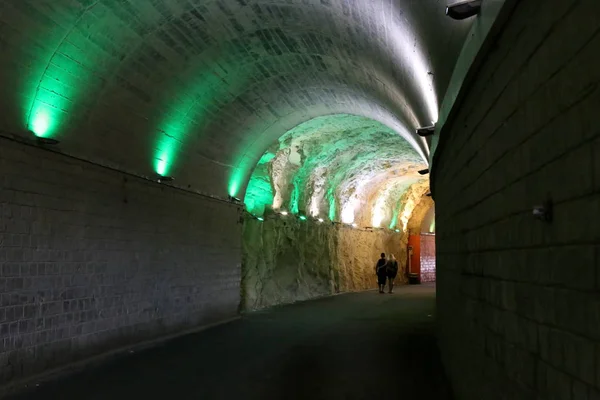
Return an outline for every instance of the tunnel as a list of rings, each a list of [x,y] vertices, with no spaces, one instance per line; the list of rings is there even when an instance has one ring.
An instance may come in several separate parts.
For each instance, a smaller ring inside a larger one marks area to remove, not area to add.
[[[600,3],[587,0],[76,0],[2,0],[0,8],[0,395],[66,399],[124,397],[362,399],[379,392],[391,398],[592,400],[600,398],[600,225],[600,133],[593,123],[600,101]],[[394,293],[378,292],[375,268],[381,253],[398,265]]]

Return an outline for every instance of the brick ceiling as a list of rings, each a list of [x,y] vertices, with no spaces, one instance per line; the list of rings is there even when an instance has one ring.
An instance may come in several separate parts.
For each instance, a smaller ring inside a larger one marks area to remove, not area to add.
[[[428,153],[427,144],[412,133],[417,125],[427,125],[437,118],[437,110],[470,23],[453,21],[444,15],[445,3],[439,0],[43,0],[5,0],[0,3],[0,85],[3,89],[0,128],[7,134],[27,135],[29,131],[59,139],[61,151],[149,177],[159,173],[175,176],[177,185],[219,196],[242,193],[255,163],[275,140],[298,124],[319,116],[342,113],[369,117],[380,121],[406,138],[424,160]]]

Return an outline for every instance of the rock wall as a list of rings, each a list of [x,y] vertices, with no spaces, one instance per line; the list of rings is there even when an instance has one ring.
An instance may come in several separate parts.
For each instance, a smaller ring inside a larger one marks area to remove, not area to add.
[[[242,310],[254,310],[275,305],[295,302],[342,292],[366,290],[377,287],[374,266],[381,252],[392,253],[399,259],[400,267],[397,283],[403,283],[407,257],[399,257],[400,253],[405,255],[406,239],[402,233],[386,230],[363,230],[326,222],[322,223],[310,220],[302,221],[292,217],[279,217],[273,216],[262,222],[252,218],[246,219],[243,230],[243,243],[244,251],[242,273]]]

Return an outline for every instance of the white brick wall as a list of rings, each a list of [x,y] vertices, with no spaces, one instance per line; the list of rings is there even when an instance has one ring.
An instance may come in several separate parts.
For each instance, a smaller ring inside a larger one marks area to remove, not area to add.
[[[61,155],[0,139],[0,382],[6,382],[113,348],[235,316],[239,302],[241,251],[241,229],[237,207],[84,163]]]
[[[482,399],[527,398],[572,400],[600,398],[600,306],[598,260],[600,185],[597,115],[600,98],[600,36],[596,21],[600,20],[600,3],[589,1],[549,1],[521,0],[450,124],[443,130],[432,173],[436,206],[438,297],[441,349],[459,399]],[[553,224],[546,224],[532,218],[532,206],[542,203],[549,196],[554,200],[555,212]]]

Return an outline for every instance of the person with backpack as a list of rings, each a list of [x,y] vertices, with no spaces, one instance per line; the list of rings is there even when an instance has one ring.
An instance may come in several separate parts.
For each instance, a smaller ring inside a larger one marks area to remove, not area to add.
[[[394,255],[392,253],[387,261],[385,269],[389,285],[389,294],[393,293],[394,281],[397,275],[398,269],[398,263]]]
[[[375,267],[375,271],[378,278],[379,293],[385,293],[384,289],[386,284],[387,274],[386,268],[387,262],[386,258],[385,253],[381,253],[381,257],[378,261]]]

